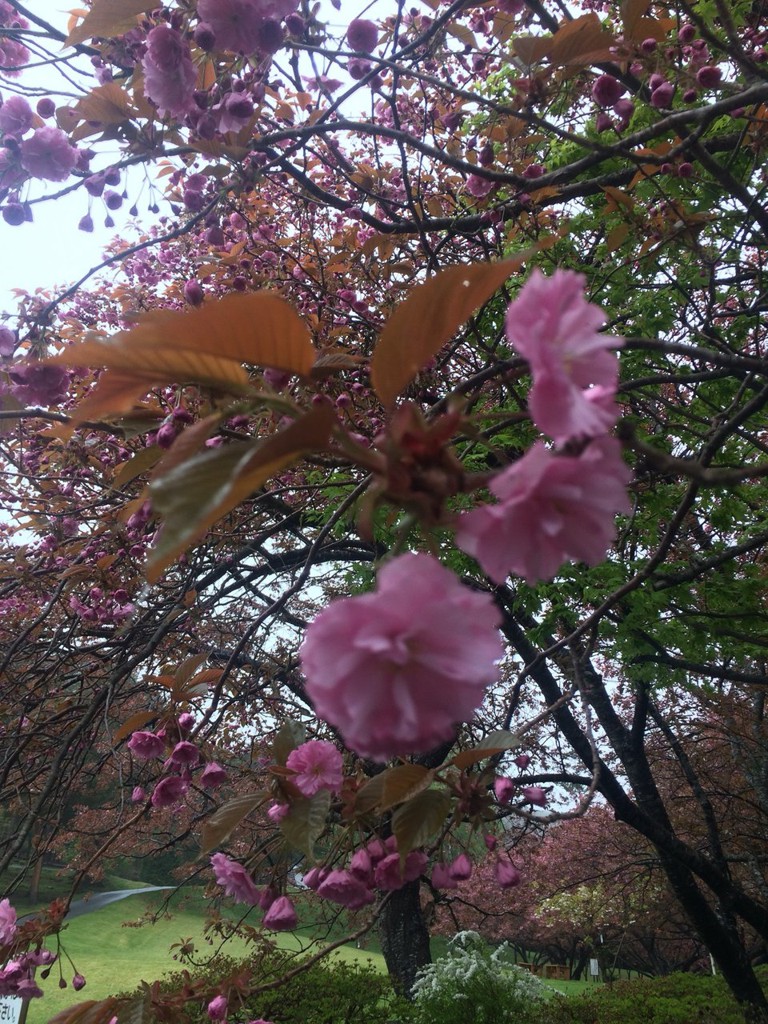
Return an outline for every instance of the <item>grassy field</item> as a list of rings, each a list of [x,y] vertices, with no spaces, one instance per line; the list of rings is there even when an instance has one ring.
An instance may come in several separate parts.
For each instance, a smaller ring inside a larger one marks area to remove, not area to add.
[[[137,894],[71,920],[61,933],[61,949],[49,944],[60,956],[47,979],[37,978],[45,993],[44,998],[30,1003],[27,1024],[45,1024],[60,1011],[81,1001],[98,999],[137,987],[142,980],[153,981],[186,965],[173,961],[172,944],[192,941],[197,949],[195,961],[201,963],[222,955],[235,958],[248,956],[248,945],[240,939],[212,941],[204,935],[203,928],[208,907],[201,887],[190,886],[180,893]],[[20,913],[30,912],[66,890],[66,882],[49,868],[43,875],[39,902],[31,904],[22,897],[13,899]],[[282,948],[308,953],[316,949],[311,936],[316,933],[312,921],[306,921],[297,932],[272,936]],[[374,934],[367,937],[366,950],[344,945],[334,955],[346,960],[369,961],[383,973],[385,966]],[[109,875],[100,886],[101,891],[140,888],[145,884]],[[590,982],[551,982],[550,986],[567,995],[574,995],[594,987]],[[76,972],[86,977],[86,987],[78,993],[71,988],[71,979]],[[433,942],[433,956],[439,957],[445,950],[446,940],[436,936]],[[257,910],[248,922],[257,925],[261,915]],[[231,919],[238,920],[237,907],[227,912]],[[59,988],[62,977],[67,987]]]
[[[147,911],[162,910],[164,894],[136,895],[70,921],[61,935],[61,955],[48,978],[39,982],[45,993],[44,998],[31,1002],[27,1019],[28,1024],[45,1024],[59,1011],[87,999],[97,999],[136,987],[141,980],[151,981],[182,966],[174,963],[169,952],[171,944],[193,940],[198,950],[197,961],[205,961],[217,956],[222,946],[208,943],[203,935],[204,909],[202,898],[194,893],[172,898],[167,912],[154,923],[137,924]],[[344,946],[336,955],[349,960],[370,960],[383,970],[383,959],[379,954]],[[310,952],[313,944],[307,937],[291,934],[276,935],[280,947]],[[234,939],[226,943],[226,956],[247,956],[247,947],[243,940]],[[78,993],[71,988],[71,980],[76,970],[87,979],[86,987]],[[61,975],[67,982],[67,988],[58,987]],[[255,914],[253,924],[260,915]]]

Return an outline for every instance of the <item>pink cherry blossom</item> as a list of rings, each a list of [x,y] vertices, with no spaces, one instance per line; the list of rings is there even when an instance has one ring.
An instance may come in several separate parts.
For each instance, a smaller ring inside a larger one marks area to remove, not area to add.
[[[615,515],[630,509],[626,488],[632,474],[621,458],[620,445],[616,440],[606,437],[592,441],[579,456],[555,455],[541,443],[536,444],[520,459],[494,478],[490,488],[500,504],[482,506],[459,517],[455,541],[462,550],[475,557],[490,578],[502,584],[511,573],[519,574],[530,584],[553,577],[562,564],[570,560],[596,565],[602,561],[615,536]]]
[[[428,862],[427,856],[421,851],[412,851],[405,857],[405,862],[401,864],[400,854],[396,852],[390,853],[377,864],[374,873],[374,880],[376,888],[384,890],[397,890],[407,883],[416,880],[426,869]]]
[[[622,345],[623,339],[597,333],[606,320],[602,310],[584,299],[585,277],[575,272],[558,270],[548,279],[536,268],[515,300],[509,306],[506,317],[507,338],[529,364],[533,380],[529,401],[531,417],[538,428],[560,443],[576,437],[591,437],[605,433],[618,419],[618,409],[613,400],[618,378],[618,360],[609,348]],[[590,390],[599,385],[601,390],[592,395]]]
[[[360,880],[347,871],[341,870],[334,870],[329,873],[316,890],[319,896],[341,905],[351,910],[359,909],[375,901],[375,894]]]
[[[263,918],[263,926],[268,929],[276,931],[281,931],[294,930],[298,923],[298,917],[294,908],[288,897],[282,896],[275,900]]]
[[[13,940],[16,933],[16,925],[17,915],[15,910],[11,905],[9,900],[6,898],[0,901],[0,946],[9,945]]]
[[[21,165],[31,176],[57,182],[66,180],[78,162],[78,150],[71,145],[65,133],[58,128],[47,126],[36,130],[30,138],[23,140],[20,146]]]
[[[222,993],[212,999],[207,1006],[207,1013],[209,1018],[214,1021],[222,1021],[226,1020],[228,1009],[228,1000]]]
[[[348,746],[363,756],[383,761],[392,756],[426,750],[453,736],[456,724],[470,717],[497,675],[494,664],[504,653],[498,631],[499,616],[489,595],[469,590],[431,555],[408,553],[391,560],[380,572],[377,591],[332,602],[309,626],[300,652],[307,689],[318,715],[340,729]]]
[[[217,884],[223,887],[227,895],[232,896],[236,901],[255,906],[259,900],[259,891],[250,875],[240,863],[221,853],[217,853],[211,856],[211,864]]]
[[[149,731],[135,731],[127,742],[127,746],[138,760],[147,760],[162,756],[165,749],[165,743],[163,738]]]
[[[4,135],[21,136],[31,129],[34,120],[34,116],[31,106],[24,97],[14,94],[0,104],[0,130]]]
[[[189,788],[189,782],[185,779],[179,776],[169,776],[160,780],[153,791],[151,798],[152,805],[160,808],[173,806],[179,803],[185,796]]]
[[[502,889],[515,887],[521,883],[522,876],[519,870],[508,860],[499,858],[496,862],[494,870],[496,881]]]
[[[291,809],[289,804],[285,803],[273,803],[267,810],[267,815],[272,822],[277,824],[289,815]]]
[[[350,861],[349,868],[349,872],[356,878],[368,885],[372,882],[373,874],[373,862],[370,854],[367,849],[360,849],[355,852]]]
[[[341,754],[329,741],[308,741],[291,751],[286,761],[286,767],[296,774],[290,779],[304,796],[311,797],[325,788],[336,794],[340,791],[342,783],[342,770],[343,764]]]
[[[197,72],[192,61],[189,45],[179,32],[166,25],[159,25],[151,30],[147,36],[147,49],[142,64],[144,72],[144,88],[146,96],[157,105],[159,114],[165,116],[181,117],[195,109],[194,92],[197,79]]]
[[[494,781],[494,793],[498,802],[503,804],[510,802],[515,792],[515,785],[510,778],[498,776]]]
[[[227,781],[228,777],[226,770],[214,761],[207,764],[200,777],[200,785],[205,789],[210,789],[215,788],[223,784]]]
[[[456,857],[449,867],[449,871],[451,875],[455,880],[460,881],[466,880],[471,877],[473,868],[472,862],[467,854],[463,853]]]
[[[297,0],[199,0],[197,7],[199,18],[209,26],[214,33],[214,49],[248,54],[262,50],[264,41],[263,34],[264,25],[268,21],[280,21],[288,14],[296,10],[298,6]]]
[[[192,766],[196,765],[200,757],[199,752],[195,744],[189,741],[179,741],[175,746],[169,758],[173,764],[181,766]]]
[[[521,791],[526,801],[537,806],[545,806],[547,801],[547,792],[540,786],[530,786],[528,787],[523,787]]]
[[[446,864],[438,862],[434,864],[431,879],[431,883],[434,888],[446,890],[458,889],[458,882],[452,875],[449,868]]]
[[[38,362],[24,365],[17,364],[8,370],[11,383],[11,393],[20,401],[33,406],[46,408],[60,403],[67,395],[69,380],[69,373],[60,367]]]
[[[357,52],[366,53],[372,53],[378,41],[378,31],[376,26],[372,21],[365,19],[355,19],[350,22],[347,32],[347,40],[351,49]]]

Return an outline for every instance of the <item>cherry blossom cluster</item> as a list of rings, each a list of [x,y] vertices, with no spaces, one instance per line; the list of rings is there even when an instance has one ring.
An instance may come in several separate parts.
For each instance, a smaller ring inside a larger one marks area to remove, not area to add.
[[[0,997],[15,996],[28,999],[40,997],[44,994],[34,980],[35,969],[40,966],[49,967],[56,959],[56,955],[47,949],[40,948],[30,951],[18,952],[13,948],[18,938],[17,914],[7,898],[0,901],[0,950],[11,956],[0,969]]]
[[[721,68],[714,63],[705,39],[699,37],[694,24],[686,23],[679,28],[676,44],[660,49],[657,39],[650,37],[642,41],[629,64],[629,73],[647,82],[650,107],[664,111],[672,107],[675,96],[679,93],[684,103],[691,104],[699,100],[700,92],[717,88],[721,85],[723,74]],[[596,78],[592,87],[592,96],[599,109],[595,123],[598,133],[612,129],[620,133],[627,128],[635,110],[635,101],[626,97],[627,86],[612,74],[604,73]],[[767,59],[763,44],[768,36],[751,29],[752,59],[759,63]],[[615,122],[608,112],[610,108],[618,116]],[[675,68],[674,75],[670,75],[669,67]]]
[[[613,351],[622,340],[599,332],[606,319],[601,309],[585,300],[583,276],[560,270],[547,278],[536,269],[506,312],[507,339],[528,362],[532,377],[528,408],[534,424],[554,442],[554,448],[540,440],[525,455],[490,480],[490,490],[498,503],[482,505],[458,517],[455,536],[458,547],[475,557],[492,581],[502,584],[513,572],[532,584],[552,577],[568,559],[598,565],[615,537],[615,514],[630,511],[626,488],[632,475],[622,459],[619,443],[607,434],[620,416],[615,397],[618,381],[618,359]],[[352,751],[375,760],[427,750],[456,735],[457,723],[467,720],[483,700],[486,688],[495,680],[503,650],[498,631],[499,618],[489,594],[469,589],[431,555],[408,553],[393,558],[380,571],[375,592],[334,601],[308,626],[300,653],[306,688],[318,716],[337,728]],[[392,431],[419,432],[407,405],[393,416]],[[439,426],[421,431],[424,444],[437,444]]]
[[[499,616],[489,595],[469,589],[431,555],[408,553],[394,558],[380,570],[376,592],[334,601],[319,614],[307,630],[300,654],[308,693],[319,716],[340,730],[346,744],[359,755],[378,760],[428,749],[455,735],[456,723],[466,720],[482,701],[486,688],[497,678],[496,662],[504,655],[498,630]]]
[[[16,77],[20,74],[20,70],[28,61],[30,56],[29,51],[16,37],[12,31],[6,32],[0,31],[0,63],[3,67],[4,74],[8,77]],[[15,30],[28,28],[29,24],[7,0],[0,0],[0,29],[8,29]]]
[[[126,745],[137,760],[147,761],[166,757],[162,770],[167,773],[155,785],[150,798],[152,806],[158,808],[172,807],[182,802],[189,790],[193,777],[193,771],[204,765],[195,781],[204,789],[213,789],[225,783],[228,777],[224,768],[214,761],[207,761],[197,745],[188,739],[180,738],[189,735],[194,727],[194,715],[184,711],[178,718],[174,728],[165,727],[154,732],[146,730],[134,731]],[[134,802],[142,802],[147,798],[143,787],[138,786],[133,789],[132,798]]]
[[[506,324],[508,341],[528,362],[532,378],[528,404],[532,422],[555,442],[555,450],[539,440],[526,454],[492,479],[490,489],[498,504],[481,506],[458,517],[456,545],[476,559],[490,578],[501,585],[511,573],[522,576],[529,584],[552,578],[565,562],[572,560],[594,565],[602,561],[615,536],[615,514],[630,511],[626,489],[632,474],[621,458],[620,444],[607,433],[620,416],[615,397],[618,380],[618,359],[610,349],[620,346],[623,340],[597,331],[606,322],[603,312],[584,298],[585,279],[579,273],[557,270],[549,279],[536,269],[507,311]]]
[[[0,110],[0,189],[10,191],[2,210],[3,219],[11,225],[21,224],[32,215],[20,199],[18,190],[29,177],[58,182],[66,180],[75,168],[84,169],[88,166],[86,155],[73,146],[65,132],[57,127],[46,125],[42,121],[55,115],[55,107],[49,99],[40,100],[34,112],[27,100],[21,95],[12,95],[3,99]]]

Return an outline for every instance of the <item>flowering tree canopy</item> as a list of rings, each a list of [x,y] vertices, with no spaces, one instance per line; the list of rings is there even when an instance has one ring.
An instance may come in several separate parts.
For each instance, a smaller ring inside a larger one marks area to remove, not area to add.
[[[764,603],[766,478],[764,292],[768,24],[764,5],[524,0],[351,10],[290,0],[203,0],[151,9],[141,0],[95,0],[62,32],[22,4],[0,0],[0,206],[5,249],[62,195],[81,203],[80,231],[128,209],[131,220],[93,272],[59,290],[23,294],[0,326],[0,440],[4,461],[0,591],[3,691],[0,790],[9,826],[0,845],[2,870],[68,845],[83,876],[115,852],[147,853],[158,834],[197,837],[211,887],[243,903],[266,931],[295,928],[300,899],[349,912],[352,931],[378,926],[392,977],[407,992],[430,953],[420,891],[454,892],[471,878],[480,853],[500,891],[522,882],[513,846],[529,826],[581,815],[595,799],[643,838],[698,945],[712,955],[751,1021],[768,1016],[749,958],[768,941],[765,887]],[[28,990],[44,934],[60,927],[66,899],[33,925],[16,925],[11,905],[0,905],[7,990]],[[251,979],[242,974],[203,994],[211,1019],[224,1019]],[[89,1010],[93,1024],[146,1009],[110,1000]],[[703,731],[718,754],[709,764],[692,750]],[[51,86],[42,89],[29,75],[48,61]],[[748,829],[733,828],[733,813],[748,808]]]

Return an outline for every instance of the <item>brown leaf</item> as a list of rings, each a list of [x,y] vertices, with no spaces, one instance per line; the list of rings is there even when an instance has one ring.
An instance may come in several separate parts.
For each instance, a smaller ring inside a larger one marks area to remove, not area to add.
[[[604,28],[596,14],[591,13],[563,23],[556,33],[546,37],[536,36],[520,37],[514,40],[514,50],[526,64],[532,65],[546,58],[553,66],[567,66],[576,64],[585,66],[597,60],[609,59],[612,55],[611,47],[615,45],[615,37]]]
[[[236,797],[224,804],[206,820],[201,829],[201,854],[206,854],[223,843],[239,823],[261,805],[267,799],[263,793],[251,793]]]
[[[613,228],[608,234],[606,238],[606,248],[608,252],[612,252],[619,248],[627,238],[629,234],[630,228],[627,223],[620,223]]]
[[[596,14],[590,13],[564,24],[553,37],[548,56],[551,63],[558,66],[590,63],[596,60],[611,58],[611,47],[615,45],[615,38],[611,33],[605,30]]]
[[[419,794],[395,810],[392,819],[392,829],[397,839],[399,853],[402,859],[413,849],[424,844],[441,829],[444,824],[451,805],[450,793],[443,789],[431,789]]]
[[[125,1009],[126,1000],[110,997],[104,1000],[97,1001],[93,1000],[82,1002],[61,1011],[49,1020],[49,1024],[107,1024],[113,1017],[118,1016],[120,1011]]]
[[[153,508],[164,517],[164,524],[148,559],[147,576],[149,582],[156,582],[174,559],[204,534],[211,525],[254,493],[272,476],[308,452],[323,449],[327,444],[336,416],[332,406],[324,404],[308,413],[285,430],[263,441],[245,444],[238,443],[211,450],[187,460],[150,485]]]
[[[476,309],[486,302],[507,278],[521,267],[536,249],[532,249],[502,262],[450,267],[441,271],[429,280],[414,287],[388,320],[375,347],[371,364],[371,378],[374,389],[383,403],[391,407],[403,389],[456,332]]]
[[[134,117],[136,113],[128,93],[116,82],[109,82],[96,88],[79,100],[74,109],[82,120],[99,122],[103,125],[119,124]]]
[[[158,717],[158,710],[146,711],[138,712],[129,717],[115,732],[113,736],[113,740],[116,744],[128,737],[135,731],[140,729],[149,722]]]
[[[365,814],[375,809],[381,812],[407,800],[430,785],[434,777],[434,772],[418,764],[403,764],[385,770],[372,778],[358,791],[355,802],[355,810],[361,814]]]
[[[105,384],[100,380],[94,392],[83,404],[91,416],[98,412],[125,411],[129,395],[141,394],[155,384],[192,381],[237,392],[247,387],[248,377],[241,364],[246,363],[268,366],[308,376],[315,361],[315,352],[307,328],[293,308],[277,294],[264,291],[247,295],[234,294],[192,310],[154,310],[139,316],[137,326],[108,338],[94,334],[52,358],[50,362],[73,366],[104,366],[119,373],[119,379],[112,378]],[[108,400],[100,400],[104,388],[114,393],[119,410],[107,409]],[[82,412],[75,415],[80,423]]]
[[[151,4],[144,0],[94,0],[90,10],[83,21],[70,32],[65,45],[73,46],[86,40],[98,37],[109,38],[119,35],[135,27],[137,16],[153,9]]]
[[[516,748],[520,745],[520,739],[518,735],[506,730],[498,730],[485,737],[477,747],[462,751],[448,763],[462,770],[473,764],[499,753]]]
[[[139,451],[118,468],[111,485],[119,490],[153,468],[161,458],[163,450],[156,446],[150,446]]]

